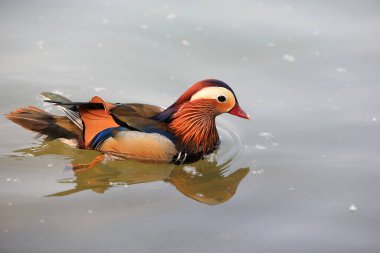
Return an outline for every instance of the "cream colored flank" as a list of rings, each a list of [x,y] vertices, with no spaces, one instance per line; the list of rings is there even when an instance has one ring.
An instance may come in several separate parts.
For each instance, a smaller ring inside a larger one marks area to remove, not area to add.
[[[173,143],[167,138],[161,135],[154,133],[145,133],[133,131],[122,131],[117,133],[115,137],[111,137],[104,141],[98,150],[102,151],[107,152],[119,153],[129,155],[138,158],[146,160],[162,161],[166,160],[170,161],[177,152]]]

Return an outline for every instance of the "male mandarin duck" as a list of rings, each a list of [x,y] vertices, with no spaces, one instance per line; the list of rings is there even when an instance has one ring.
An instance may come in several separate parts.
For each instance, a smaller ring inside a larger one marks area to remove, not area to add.
[[[194,84],[170,106],[166,109],[155,105],[130,103],[129,104],[109,103],[96,96],[88,102],[73,102],[60,95],[46,92],[42,93],[47,102],[53,103],[65,112],[67,116],[56,116],[32,106],[21,108],[6,115],[8,119],[27,129],[35,131],[42,135],[46,135],[48,140],[57,139],[75,140],[77,148],[92,149],[122,157],[146,161],[161,161],[177,163],[187,163],[196,161],[211,153],[218,148],[220,141],[216,126],[215,117],[223,113],[228,113],[250,120],[250,116],[241,109],[234,92],[227,84],[219,80],[207,79]]]

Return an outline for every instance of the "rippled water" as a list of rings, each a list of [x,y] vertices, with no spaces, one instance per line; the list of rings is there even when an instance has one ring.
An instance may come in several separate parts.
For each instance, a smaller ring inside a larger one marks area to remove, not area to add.
[[[110,156],[104,161],[100,163],[94,162],[100,153],[95,151],[81,150],[70,147],[58,140],[47,142],[42,142],[38,145],[30,148],[17,150],[11,157],[22,159],[27,159],[31,157],[44,157],[50,155],[56,155],[61,158],[63,157],[69,160],[62,172],[66,172],[64,178],[58,180],[59,183],[63,183],[72,184],[71,189],[62,191],[55,193],[50,193],[48,188],[46,196],[52,197],[65,196],[87,190],[91,190],[98,193],[106,193],[107,190],[113,187],[121,187],[125,188],[135,184],[148,183],[159,181],[172,184],[177,190],[186,196],[204,204],[215,205],[223,203],[229,200],[235,193],[240,182],[249,172],[249,168],[233,168],[233,165],[237,163],[246,148],[242,144],[239,134],[230,126],[225,122],[218,121],[219,125],[218,129],[223,146],[205,159],[192,164],[180,165],[161,163],[150,163],[146,162],[130,161]],[[53,167],[54,163],[48,163],[47,167]],[[19,179],[8,179],[9,183]]]
[[[70,148],[57,141],[45,143],[33,139],[33,135],[0,116],[0,252],[196,252],[378,252],[380,227],[379,181],[380,119],[379,52],[379,1],[210,1],[185,2],[144,0],[131,2],[118,0],[98,1],[49,0],[11,1],[0,1],[0,115],[22,106],[33,105],[57,113],[43,104],[38,94],[42,91],[58,91],[76,101],[85,101],[96,94],[112,102],[139,102],[168,106],[191,84],[201,79],[213,77],[229,83],[235,91],[241,105],[254,119],[247,121],[228,115],[221,116],[217,124],[223,142],[219,151],[206,160],[183,166],[111,160],[98,164],[91,170],[72,170],[73,165],[90,163],[100,153]]]

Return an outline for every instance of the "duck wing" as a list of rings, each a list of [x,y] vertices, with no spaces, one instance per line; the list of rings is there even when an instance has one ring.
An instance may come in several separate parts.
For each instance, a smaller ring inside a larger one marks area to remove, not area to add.
[[[153,117],[166,109],[158,106],[146,104],[130,103],[126,104],[114,103],[109,103],[97,96],[95,96],[88,102],[75,102],[51,99],[47,102],[53,103],[62,108],[69,108],[69,113],[78,112],[83,123],[83,132],[86,147],[90,147],[93,139],[101,132],[111,128],[123,127],[129,130],[150,133],[157,133],[163,135],[173,141],[174,137],[169,131],[166,123],[154,120]]]
[[[132,104],[121,104],[110,110],[110,113],[116,122],[120,125],[130,129],[148,133],[158,133],[164,135],[170,139],[174,139],[173,138],[168,129],[168,123],[162,122],[152,119],[156,115],[164,110],[164,108],[152,105],[144,104],[138,104],[134,103]]]
[[[146,118],[150,118],[165,110],[165,108],[157,106],[146,104],[133,103],[129,103],[127,104],[116,104],[116,106],[110,110],[111,113],[115,115],[122,116],[130,116]]]

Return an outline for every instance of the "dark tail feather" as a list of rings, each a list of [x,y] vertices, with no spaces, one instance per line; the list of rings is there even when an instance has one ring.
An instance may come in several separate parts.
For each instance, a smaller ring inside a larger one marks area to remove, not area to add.
[[[40,94],[48,100],[54,103],[72,103],[72,101],[61,95],[55,93],[47,92],[43,92]],[[67,107],[67,109],[76,109],[73,107]]]
[[[83,130],[83,124],[79,113],[77,107],[77,105],[70,100],[66,98],[61,95],[49,92],[42,92],[41,95],[46,99],[45,102],[52,103],[54,104],[65,113],[70,120],[82,130]]]
[[[55,116],[33,106],[28,106],[30,107],[21,108],[4,116],[8,119],[21,126],[27,129],[37,132],[41,135],[46,135],[49,140],[59,138],[74,139],[81,140],[81,130],[75,125],[66,117],[60,116]]]

